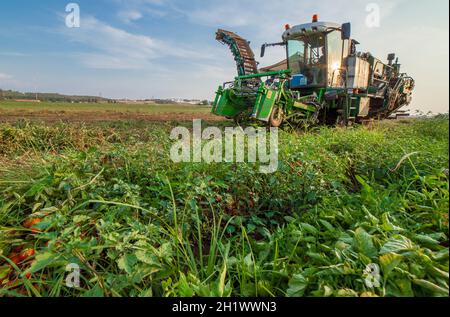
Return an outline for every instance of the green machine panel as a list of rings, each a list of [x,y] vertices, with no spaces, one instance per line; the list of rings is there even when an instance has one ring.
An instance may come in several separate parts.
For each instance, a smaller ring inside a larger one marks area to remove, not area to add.
[[[279,91],[265,88],[263,84],[259,89],[258,94],[253,111],[252,117],[257,119],[263,121],[267,122],[278,99],[279,95]]]
[[[212,113],[217,115],[231,118],[234,117],[246,109],[245,105],[244,105],[236,99],[234,93],[232,89],[224,89],[220,86],[216,95],[212,110]]]

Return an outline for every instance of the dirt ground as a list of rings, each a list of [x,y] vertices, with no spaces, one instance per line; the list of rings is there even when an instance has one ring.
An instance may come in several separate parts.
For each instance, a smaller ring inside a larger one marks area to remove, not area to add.
[[[224,117],[220,117],[207,113],[178,113],[174,112],[160,113],[148,113],[126,112],[118,112],[110,111],[106,112],[94,111],[72,111],[68,112],[60,111],[25,111],[13,110],[1,111],[0,109],[0,122],[15,122],[19,120],[23,120],[47,122],[107,122],[124,120],[125,121],[133,120],[140,121],[190,121],[194,119],[201,119],[207,121],[223,121]]]

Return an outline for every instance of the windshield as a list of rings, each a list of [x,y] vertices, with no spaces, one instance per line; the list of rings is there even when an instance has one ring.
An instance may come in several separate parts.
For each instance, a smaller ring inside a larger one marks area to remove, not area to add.
[[[325,45],[325,34],[308,35],[300,39],[288,41],[288,64],[293,76],[291,83],[292,88],[303,86],[326,86],[327,63]]]
[[[337,31],[334,31],[329,33],[327,37],[328,41],[328,50],[327,48],[328,56],[328,86],[335,87],[339,87],[343,85],[343,79],[341,66],[342,62],[343,46],[343,42],[341,37],[341,33]]]

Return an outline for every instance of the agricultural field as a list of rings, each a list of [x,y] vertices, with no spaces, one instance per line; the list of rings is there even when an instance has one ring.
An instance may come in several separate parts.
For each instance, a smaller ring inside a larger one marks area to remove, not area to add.
[[[260,174],[256,163],[174,163],[169,159],[170,132],[180,121],[149,122],[133,118],[120,121],[77,122],[8,120],[0,124],[0,296],[293,296],[333,297],[414,296],[448,296],[449,262],[448,235],[449,117],[380,122],[371,127],[334,128],[319,127],[301,131],[286,129],[279,133],[279,170],[273,174]],[[74,263],[80,267],[81,282],[79,287],[69,288],[66,284],[67,266]],[[368,286],[368,269],[373,263],[379,267],[379,280]],[[0,119],[6,112],[23,110],[0,105]],[[203,125],[230,125],[226,122],[204,121]],[[181,123],[188,127],[193,123],[185,120]]]
[[[64,121],[71,122],[98,122],[124,120],[137,120],[150,121],[173,120],[191,120],[195,118],[200,118],[206,120],[220,120],[217,117],[210,115],[211,108],[206,106],[189,105],[179,104],[167,105],[145,104],[83,103],[69,103],[47,102],[36,103],[30,102],[0,101],[0,122],[14,122],[21,119],[33,121],[56,122]]]

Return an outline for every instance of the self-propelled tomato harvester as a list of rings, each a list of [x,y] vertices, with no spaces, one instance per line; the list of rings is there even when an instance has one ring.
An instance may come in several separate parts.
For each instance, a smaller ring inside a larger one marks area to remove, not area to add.
[[[383,119],[402,113],[401,108],[410,104],[415,83],[413,79],[400,71],[400,65],[394,54],[389,54],[386,63],[368,53],[357,52],[356,46],[360,43],[351,38],[351,23],[341,24],[322,22],[314,15],[312,23],[299,25],[292,27],[286,24],[281,43],[263,44],[260,57],[264,56],[266,48],[272,46],[281,46],[285,48],[287,56],[286,60],[266,68],[258,69],[258,64],[248,42],[233,32],[217,30],[216,39],[230,48],[237,64],[238,74],[234,81],[223,84],[217,92],[212,111],[216,115],[233,118],[237,121],[250,118],[268,123],[275,128],[287,121],[310,120],[323,124],[334,125],[345,125],[377,119]]]

